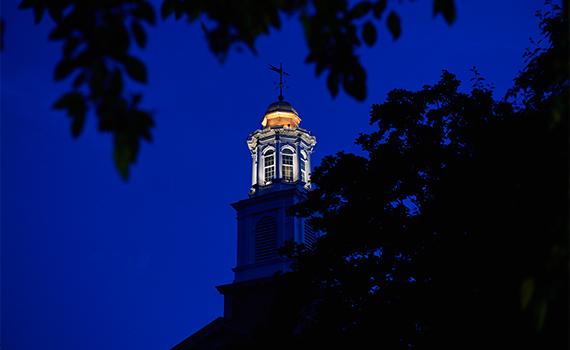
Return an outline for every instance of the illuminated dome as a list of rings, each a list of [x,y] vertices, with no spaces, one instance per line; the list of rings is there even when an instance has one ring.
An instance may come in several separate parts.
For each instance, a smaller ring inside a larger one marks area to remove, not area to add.
[[[277,126],[282,126],[292,128],[296,128],[299,124],[302,121],[297,112],[289,102],[283,101],[278,101],[280,102],[275,102],[269,105],[263,119],[262,124],[263,127],[266,128]]]

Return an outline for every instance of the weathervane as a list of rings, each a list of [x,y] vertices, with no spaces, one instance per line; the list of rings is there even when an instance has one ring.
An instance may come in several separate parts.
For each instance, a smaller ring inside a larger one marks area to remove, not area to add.
[[[272,65],[269,65],[269,69],[279,74],[279,85],[280,93],[278,98],[280,102],[284,100],[283,92],[284,86],[283,75],[289,76],[289,74],[283,70],[282,66],[281,62],[279,68],[276,67]]]

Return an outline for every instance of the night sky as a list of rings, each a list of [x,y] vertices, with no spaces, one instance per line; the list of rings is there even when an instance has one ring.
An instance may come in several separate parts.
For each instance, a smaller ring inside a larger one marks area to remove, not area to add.
[[[307,52],[301,27],[296,20],[286,21],[282,30],[258,40],[258,57],[248,52],[232,52],[223,65],[209,52],[199,25],[168,20],[149,30],[149,45],[140,54],[149,68],[149,85],[132,87],[144,92],[144,106],[155,113],[154,143],[144,144],[128,183],[123,182],[113,166],[111,136],[98,133],[92,115],[79,139],[71,138],[67,116],[51,109],[52,102],[68,88],[68,83],[54,83],[52,70],[60,55],[60,44],[48,42],[49,20],[34,27],[32,13],[16,10],[17,0],[2,1],[2,16],[6,21],[5,50],[1,55],[1,163],[2,350],[61,350],[168,349],[223,313],[223,300],[213,286],[232,282],[236,251],[236,216],[229,204],[247,197],[251,173],[250,157],[245,142],[247,135],[259,126],[267,105],[276,100],[275,77],[266,67],[282,62],[291,75],[285,96],[301,114],[302,126],[318,137],[312,164],[318,164],[323,156],[342,150],[357,151],[353,141],[359,132],[368,131],[368,112],[372,103],[382,102],[391,88],[417,89],[436,82],[443,68],[457,74],[468,89],[473,64],[496,88],[496,96],[501,98],[524,63],[522,56],[530,37],[538,34],[535,11],[544,5],[542,0],[480,1],[457,1],[458,18],[450,28],[441,17],[432,18],[432,0],[398,5],[403,27],[402,37],[394,43],[383,25],[375,48],[361,48],[361,59],[368,72],[368,98],[360,103],[341,93],[336,99],[330,97],[323,77],[315,78],[314,67],[303,63]]]

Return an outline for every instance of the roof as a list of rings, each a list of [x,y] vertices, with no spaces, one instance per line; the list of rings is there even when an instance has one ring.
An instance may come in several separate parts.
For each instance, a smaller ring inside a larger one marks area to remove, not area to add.
[[[288,112],[292,113],[298,116],[299,115],[298,113],[289,102],[285,101],[278,101],[270,104],[267,109],[266,114],[277,111]]]
[[[263,127],[266,128],[276,126],[280,126],[292,128],[296,128],[299,124],[301,120],[298,113],[289,102],[285,101],[279,101],[270,104],[267,109],[264,116],[262,123]]]

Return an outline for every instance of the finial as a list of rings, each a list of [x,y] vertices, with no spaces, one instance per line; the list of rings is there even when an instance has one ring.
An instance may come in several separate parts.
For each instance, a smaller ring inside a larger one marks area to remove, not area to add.
[[[281,62],[279,68],[276,67],[272,65],[270,65],[269,69],[279,74],[279,85],[280,93],[278,97],[279,101],[283,101],[284,99],[283,92],[284,86],[283,75],[289,76],[289,74],[283,70],[282,66]]]

